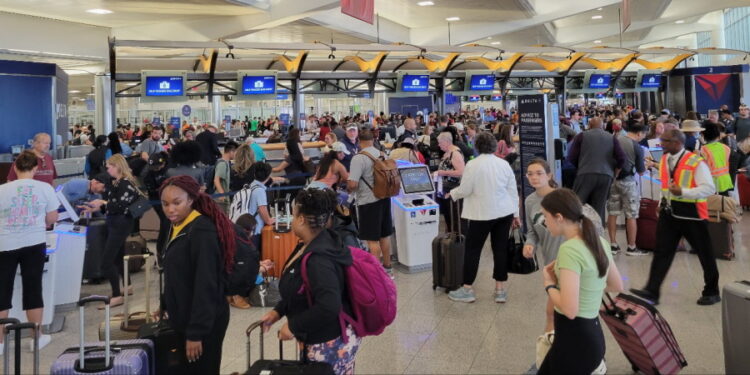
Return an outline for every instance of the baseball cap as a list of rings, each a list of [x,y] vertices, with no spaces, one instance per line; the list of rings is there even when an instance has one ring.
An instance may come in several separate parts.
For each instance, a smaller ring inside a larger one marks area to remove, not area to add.
[[[662,109],[660,114],[671,115],[671,111],[668,109]]]
[[[337,152],[342,152],[346,155],[349,155],[350,153],[346,147],[342,142],[337,142],[339,141],[335,142],[331,145],[331,150]]]
[[[357,129],[358,131],[358,127],[357,124],[353,123],[349,123],[351,124],[347,125],[346,129],[347,131],[353,129]]]
[[[464,130],[464,124],[460,122],[456,122],[454,125],[454,126],[457,130],[462,131]]]
[[[166,163],[167,159],[165,153],[161,152],[157,152],[149,156],[148,163],[149,166],[158,166],[163,164]]]
[[[107,184],[111,179],[111,175],[110,177],[109,174],[105,172],[102,172],[92,177],[92,180],[95,180],[101,183]]]

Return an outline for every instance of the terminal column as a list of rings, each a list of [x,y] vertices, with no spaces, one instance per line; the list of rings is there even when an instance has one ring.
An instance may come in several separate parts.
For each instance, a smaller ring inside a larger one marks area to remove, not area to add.
[[[114,131],[114,127],[113,120],[114,116],[113,99],[114,94],[113,92],[112,81],[109,75],[105,74],[97,74],[95,78],[94,92],[95,96],[95,126],[98,134],[108,134]]]

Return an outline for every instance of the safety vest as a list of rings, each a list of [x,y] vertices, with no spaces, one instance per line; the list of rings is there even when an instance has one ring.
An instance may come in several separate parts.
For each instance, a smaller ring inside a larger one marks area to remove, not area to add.
[[[676,166],[673,174],[674,178],[671,178],[668,163],[668,153],[664,154],[660,162],[660,175],[662,192],[664,196],[670,195],[669,190],[670,180],[683,189],[688,189],[697,187],[695,180],[695,172],[699,164],[704,161],[699,155],[686,151]],[[708,207],[706,198],[700,199],[688,199],[671,195],[671,201],[672,211],[674,216],[685,217],[708,220]]]
[[[721,193],[733,189],[733,183],[729,171],[729,156],[731,151],[729,147],[719,142],[713,142],[705,145],[701,150],[701,155],[707,163],[711,171],[717,193]]]

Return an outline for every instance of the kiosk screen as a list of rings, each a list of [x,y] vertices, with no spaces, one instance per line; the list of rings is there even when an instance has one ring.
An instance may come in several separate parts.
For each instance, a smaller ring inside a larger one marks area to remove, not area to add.
[[[426,193],[432,193],[434,190],[434,186],[427,166],[416,166],[414,167],[400,168],[399,171],[403,189],[405,194]]]

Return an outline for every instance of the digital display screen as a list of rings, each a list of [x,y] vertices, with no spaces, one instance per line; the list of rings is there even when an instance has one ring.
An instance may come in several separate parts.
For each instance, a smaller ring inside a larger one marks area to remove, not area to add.
[[[429,89],[430,76],[427,74],[421,75],[411,75],[407,74],[402,76],[402,85],[401,89],[405,92],[427,92]]]
[[[146,83],[145,96],[184,96],[184,82],[182,76],[146,76]]]
[[[420,166],[418,167],[414,167],[400,168],[399,171],[403,189],[405,194],[424,193],[432,193],[434,190],[433,182],[427,166]]]
[[[646,88],[658,88],[660,87],[661,79],[661,75],[659,74],[645,74],[642,76],[641,87]]]
[[[273,75],[268,75],[266,76],[243,76],[242,81],[242,94],[245,95],[272,94],[276,93],[276,77]]]
[[[470,83],[470,90],[483,91],[493,90],[494,86],[494,75],[472,75]]]
[[[589,88],[594,89],[608,89],[610,82],[610,74],[592,74],[590,77]]]
[[[500,95],[492,95],[491,97],[491,101],[502,101],[502,96]]]
[[[471,102],[479,102],[481,98],[479,95],[472,95],[468,97],[468,101]]]

